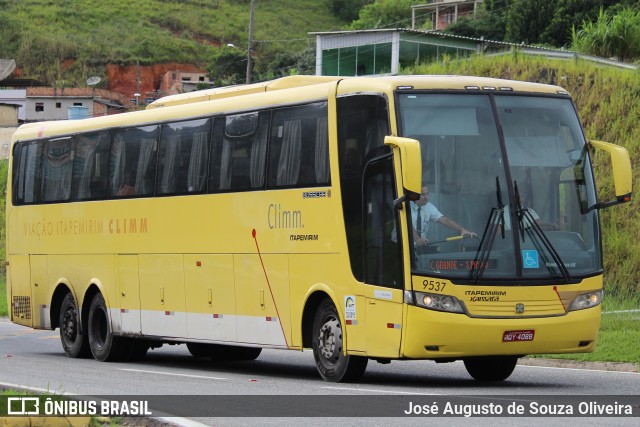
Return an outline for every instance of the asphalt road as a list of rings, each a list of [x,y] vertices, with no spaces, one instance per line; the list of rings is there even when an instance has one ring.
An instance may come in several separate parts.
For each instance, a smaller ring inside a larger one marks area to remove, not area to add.
[[[547,425],[638,425],[640,410],[640,373],[519,365],[508,380],[497,384],[481,384],[470,378],[461,362],[438,364],[428,361],[399,361],[384,365],[371,361],[364,376],[358,384],[336,384],[323,382],[317,374],[311,352],[265,350],[256,361],[218,363],[191,357],[184,345],[165,346],[151,351],[142,363],[103,363],[90,359],[68,359],[60,346],[58,331],[35,331],[0,320],[0,385],[107,398],[126,395],[129,399],[149,399],[154,416],[180,415],[171,422],[184,425],[199,423],[206,425],[325,425],[332,423],[355,425],[490,425],[506,421],[513,425],[528,425],[540,423]],[[633,406],[635,417],[593,417],[599,405],[611,404],[624,409],[627,403]],[[404,415],[411,408],[419,412],[435,404],[439,417],[430,414]],[[525,417],[513,417],[508,414],[509,405],[523,405]],[[496,417],[464,417],[464,412],[475,409]],[[554,417],[530,417],[546,412],[553,413]],[[454,417],[441,417],[448,408]],[[562,414],[570,405],[574,414]],[[585,408],[588,418],[578,413]],[[491,412],[500,405],[501,413]],[[238,417],[239,413],[253,417]]]

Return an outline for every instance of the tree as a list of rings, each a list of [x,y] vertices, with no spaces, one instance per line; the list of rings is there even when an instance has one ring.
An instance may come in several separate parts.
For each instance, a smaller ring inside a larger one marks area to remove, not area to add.
[[[544,31],[558,4],[558,0],[529,0],[512,4],[509,8],[506,15],[506,30],[505,39],[510,42],[519,43],[532,44],[539,43],[539,37]]]
[[[368,4],[361,9],[357,20],[353,21],[349,28],[352,30],[357,30],[381,28],[397,28],[407,26],[411,19],[411,5],[422,3],[425,1],[399,0],[378,0],[373,3]]]
[[[500,41],[504,40],[506,29],[506,12],[507,0],[488,0],[480,5],[475,15],[463,17],[457,22],[446,28],[444,32],[462,36],[478,38],[483,37],[488,40],[493,40]]]
[[[638,4],[636,0],[485,0],[476,14],[473,18],[463,18],[457,23],[447,28],[446,32],[465,36],[518,43],[537,44],[544,44],[557,47],[566,46],[571,42],[571,30],[573,26],[579,27],[583,21],[587,20],[591,21],[596,19],[601,8],[605,10],[616,10]]]
[[[217,85],[240,82],[246,73],[247,65],[247,61],[246,52],[234,47],[226,46],[221,48],[214,54],[206,68],[208,75],[214,79]]]
[[[274,60],[269,64],[268,79],[287,76],[292,74],[309,75],[315,74],[316,49],[314,45],[310,45],[302,51],[290,53],[288,52],[280,52],[276,55]]]
[[[373,2],[375,0],[330,0],[331,8],[335,16],[349,22],[353,21],[357,19],[360,11],[364,6]]]

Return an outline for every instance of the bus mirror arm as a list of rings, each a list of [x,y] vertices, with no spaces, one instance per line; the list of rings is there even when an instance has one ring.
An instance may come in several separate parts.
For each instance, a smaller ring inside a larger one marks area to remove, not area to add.
[[[597,209],[604,209],[613,206],[629,202],[631,201],[631,193],[627,193],[629,194],[618,196],[617,195],[615,200],[613,200],[605,202],[600,202],[596,204],[590,209],[588,210]]]
[[[395,209],[400,210],[402,210],[404,202],[409,201],[416,201],[420,198],[420,194],[418,193],[413,192],[409,190],[405,189],[405,193],[400,197],[394,200],[393,204]]]

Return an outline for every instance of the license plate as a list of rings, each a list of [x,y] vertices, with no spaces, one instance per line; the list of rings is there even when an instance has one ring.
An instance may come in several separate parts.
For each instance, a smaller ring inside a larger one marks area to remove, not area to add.
[[[534,330],[519,330],[515,331],[505,331],[503,335],[502,342],[516,342],[529,341],[533,341],[535,332]]]

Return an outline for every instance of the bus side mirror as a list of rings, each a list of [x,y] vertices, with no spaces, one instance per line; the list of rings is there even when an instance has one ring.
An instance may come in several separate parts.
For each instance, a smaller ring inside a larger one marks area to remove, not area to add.
[[[591,146],[609,153],[611,161],[613,174],[616,199],[611,201],[598,203],[597,208],[604,208],[618,204],[631,201],[632,187],[632,172],[630,158],[628,152],[625,148],[609,143],[601,141],[591,140],[589,142]]]
[[[420,144],[418,140],[394,136],[386,136],[383,144],[393,147],[395,157],[399,155],[400,161],[404,194],[393,203],[396,208],[401,208],[403,202],[407,200],[419,200],[422,186],[422,166]]]

